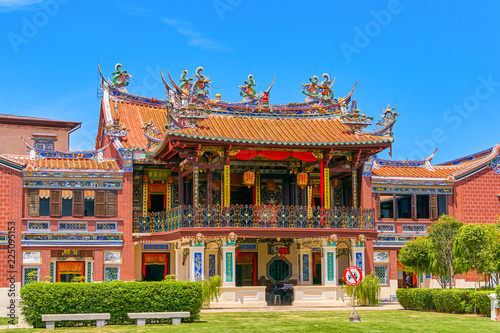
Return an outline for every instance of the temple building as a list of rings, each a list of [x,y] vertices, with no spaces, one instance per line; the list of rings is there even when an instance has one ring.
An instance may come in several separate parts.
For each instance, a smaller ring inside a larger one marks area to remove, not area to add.
[[[346,305],[342,274],[347,266],[358,266],[365,276],[373,272],[382,283],[382,299],[395,299],[395,289],[405,286],[406,271],[397,261],[398,250],[408,241],[427,234],[428,227],[444,213],[464,222],[496,222],[500,211],[499,145],[475,154],[437,165],[431,164],[435,153],[426,159],[411,161],[383,160],[376,155],[392,146],[396,108],[384,107],[380,120],[369,132],[373,119],[359,110],[353,96],[357,84],[342,97],[334,97],[333,80],[326,74],[311,77],[303,87],[304,101],[285,104],[269,104],[274,77],[265,92],[257,93],[254,77],[250,74],[240,87],[241,102],[226,102],[219,94],[209,98],[210,80],[199,66],[191,79],[185,69],[178,82],[160,72],[167,97],[160,99],[127,93],[130,75],[117,64],[110,80],[101,73],[102,97],[94,151],[68,152],[69,133],[78,128],[80,123],[2,115],[14,151],[0,151],[0,185],[5,190],[0,195],[0,250],[6,270],[0,272],[2,290],[10,286],[5,279],[15,272],[17,288],[33,281],[97,282],[118,280],[157,281],[174,274],[178,280],[202,281],[219,274],[222,280],[222,293],[214,307],[243,307],[287,304],[298,305]],[[458,287],[471,287],[475,278],[467,274],[456,276],[453,284]],[[436,277],[424,273],[419,277],[422,286],[439,287]],[[18,259],[9,267],[8,254],[13,248]],[[19,131],[8,129],[17,121],[23,129]]]
[[[122,160],[126,179],[133,179],[132,220],[124,222],[125,228],[133,229],[134,280],[162,280],[166,274],[174,274],[181,280],[203,280],[215,275],[222,276],[222,295],[217,306],[238,306],[277,304],[341,304],[343,295],[341,284],[343,271],[350,265],[356,265],[365,272],[369,244],[378,236],[375,227],[375,209],[365,206],[363,192],[369,191],[361,182],[363,164],[393,143],[392,130],[397,114],[388,106],[374,132],[364,131],[373,119],[357,109],[357,102],[351,98],[355,88],[340,98],[334,98],[330,77],[324,73],[322,83],[315,75],[303,86],[306,100],[302,102],[274,105],[268,103],[273,82],[262,94],[256,93],[254,80],[251,74],[241,87],[242,102],[224,102],[219,94],[213,100],[208,97],[210,80],[202,74],[203,68],[197,68],[195,78],[187,78],[188,72],[184,70],[179,85],[168,75],[170,83],[163,77],[167,98],[159,99],[130,95],[126,90],[129,74],[118,65],[111,81],[102,76],[103,94],[96,150],[112,143],[105,154]]]
[[[388,299],[394,297],[396,288],[404,288],[407,275],[404,267],[397,262],[398,251],[406,242],[427,234],[428,229],[442,214],[447,214],[465,223],[497,223],[500,210],[500,172],[499,163],[500,144],[492,148],[447,162],[435,165],[430,164],[435,153],[423,160],[412,161],[384,160],[375,157],[365,164],[364,174],[367,185],[371,190],[371,204],[366,203],[366,207],[373,207],[376,211],[376,228],[378,235],[373,246],[373,260],[370,260],[370,270],[374,271],[382,283],[382,297]],[[457,275],[452,283],[456,288],[474,288],[475,276],[473,272]],[[440,288],[439,278],[426,273],[418,277],[421,286]]]

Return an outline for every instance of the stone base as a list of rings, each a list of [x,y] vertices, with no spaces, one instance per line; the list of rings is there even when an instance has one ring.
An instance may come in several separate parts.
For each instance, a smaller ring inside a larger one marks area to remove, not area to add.
[[[348,306],[350,302],[350,298],[346,297],[346,296],[342,287],[332,286],[294,286],[294,300],[292,305],[297,306],[337,306],[341,307]]]
[[[248,287],[220,287],[221,295],[218,299],[211,302],[210,308],[236,308],[243,307],[241,308],[252,307],[263,307],[267,306],[265,298],[265,291],[266,287],[262,286],[252,286]]]

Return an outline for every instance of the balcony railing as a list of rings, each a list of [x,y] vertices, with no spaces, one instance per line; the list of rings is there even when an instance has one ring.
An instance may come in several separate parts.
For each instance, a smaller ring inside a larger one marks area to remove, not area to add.
[[[140,216],[134,224],[134,233],[152,233],[165,232],[183,228],[243,227],[250,228],[321,228],[344,229],[374,229],[374,209],[352,208],[341,208],[325,209],[321,207],[293,206],[260,206],[234,205],[229,207],[209,206],[202,206],[195,208],[188,206],[180,206],[168,211],[155,213],[144,216]]]

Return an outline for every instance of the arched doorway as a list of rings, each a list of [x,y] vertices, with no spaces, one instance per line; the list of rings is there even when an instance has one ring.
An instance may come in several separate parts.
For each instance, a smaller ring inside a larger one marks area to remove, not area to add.
[[[349,265],[350,267],[350,247],[347,241],[339,241],[337,247],[337,281],[338,285],[342,285],[344,284],[343,279],[343,274],[345,270]]]

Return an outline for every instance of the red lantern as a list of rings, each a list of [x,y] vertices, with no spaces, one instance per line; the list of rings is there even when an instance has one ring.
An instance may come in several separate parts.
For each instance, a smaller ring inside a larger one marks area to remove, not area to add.
[[[175,180],[174,181],[174,176],[170,175],[172,176],[168,176],[167,179],[167,184],[173,184]]]
[[[255,173],[253,172],[247,171],[249,172],[244,172],[243,176],[243,180],[242,183],[249,188],[255,184]]]
[[[235,248],[235,254],[237,258],[241,252],[241,250],[239,246]]]
[[[288,254],[288,252],[289,252],[287,247],[282,247],[278,249],[278,253],[280,254],[284,261],[284,259],[286,254]]]
[[[301,173],[297,173],[297,185],[301,187],[303,189],[306,185],[307,187],[308,181],[308,177],[307,173],[303,173],[303,172]]]
[[[338,179],[333,179],[332,182],[333,187],[334,186],[338,186]]]

